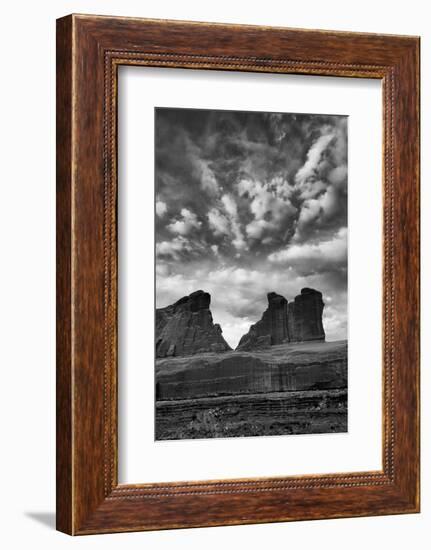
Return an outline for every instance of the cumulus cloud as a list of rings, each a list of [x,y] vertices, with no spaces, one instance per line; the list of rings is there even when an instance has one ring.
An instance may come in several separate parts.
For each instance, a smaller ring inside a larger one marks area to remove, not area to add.
[[[268,233],[282,232],[282,235],[297,211],[296,207],[293,206],[289,198],[293,192],[287,181],[280,177],[278,177],[264,183],[257,181],[242,179],[237,185],[238,194],[242,197],[249,197],[250,202],[249,207],[254,218],[246,227],[246,234],[253,239],[260,239],[265,237],[267,243],[272,242],[272,239],[268,239]]]
[[[170,273],[169,265],[159,259],[160,260],[156,262],[156,275],[162,277],[166,277],[171,274]]]
[[[268,230],[273,229],[273,224],[272,224],[264,219],[255,219],[246,226],[246,232],[248,236],[254,239],[260,239],[267,229]],[[266,240],[267,243],[271,241]]]
[[[298,171],[295,177],[295,189],[300,201],[299,215],[296,221],[295,231],[292,238],[292,242],[305,242],[315,238],[325,239],[347,223],[347,127],[345,117],[339,117],[331,127],[327,125],[320,130],[321,134],[312,144],[307,154],[307,159],[305,163]]]
[[[228,194],[224,194],[226,195],[223,195],[221,200],[224,207],[226,211],[231,218],[236,219],[236,218],[238,214],[236,202],[232,196]]]
[[[170,223],[167,227],[171,232],[176,233],[182,235],[187,235],[194,229],[199,229],[202,224],[198,219],[195,213],[184,207],[181,211],[181,218]]]
[[[315,198],[308,198],[302,203],[299,215],[296,223],[295,232],[292,239],[293,242],[303,242],[313,238],[317,238],[322,235],[322,230],[332,233],[342,224],[347,223],[347,199],[345,190],[339,191],[334,185],[329,185],[322,194]]]
[[[322,155],[330,143],[335,137],[333,133],[329,133],[320,136],[311,146],[307,154],[307,159],[303,166],[298,171],[295,178],[297,183],[301,184],[311,177],[316,175],[319,164],[322,162]]]
[[[337,166],[330,171],[328,175],[328,180],[332,183],[337,186],[341,184],[342,185],[346,181],[347,175],[347,164],[342,164],[338,166]]]
[[[156,201],[155,208],[157,216],[162,217],[166,214],[167,210],[167,208],[166,204],[162,201],[158,200],[160,201]]]
[[[191,251],[192,247],[188,240],[182,237],[177,237],[169,241],[162,241],[156,243],[156,256],[160,257],[170,257],[175,260],[180,260],[180,253],[187,251]]]
[[[215,236],[224,235],[229,235],[230,232],[229,227],[229,220],[216,208],[212,208],[207,214],[207,216],[210,228],[214,231]]]
[[[211,169],[206,161],[195,157],[194,162],[195,169],[198,175],[202,189],[207,193],[212,196],[217,196],[219,192],[219,187],[214,173]]]
[[[267,257],[270,262],[293,266],[301,273],[306,274],[331,270],[337,270],[347,265],[347,228],[340,228],[336,235],[329,241],[323,241],[316,243],[305,243],[298,245],[292,245],[285,249],[272,253]]]
[[[240,251],[246,249],[247,245],[244,238],[238,217],[238,212],[237,205],[233,196],[229,194],[222,195],[221,201],[229,220],[232,236],[233,236],[232,243],[236,250]]]

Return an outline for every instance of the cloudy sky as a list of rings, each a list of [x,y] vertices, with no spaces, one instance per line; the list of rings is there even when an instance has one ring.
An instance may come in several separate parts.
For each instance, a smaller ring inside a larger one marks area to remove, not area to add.
[[[260,318],[267,305],[266,293],[273,290],[291,300],[306,286],[321,290],[325,304],[324,325],[328,341],[347,338],[347,117],[310,114],[293,114],[156,108],[155,122],[156,236],[156,307],[163,307],[198,289],[210,292],[213,320],[221,325],[225,339],[234,348],[250,325]]]

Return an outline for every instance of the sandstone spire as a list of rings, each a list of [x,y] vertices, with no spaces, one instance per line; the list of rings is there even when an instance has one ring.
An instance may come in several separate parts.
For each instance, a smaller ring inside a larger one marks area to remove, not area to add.
[[[236,349],[240,351],[244,351],[266,347],[283,343],[319,340],[325,340],[322,318],[323,309],[324,305],[321,292],[305,287],[297,297],[290,303],[282,296],[273,292],[268,294],[268,307],[263,314],[261,319],[255,324],[251,326],[249,332],[242,337]]]
[[[322,293],[316,290],[309,288],[303,288],[300,295],[296,296],[294,300],[288,304],[288,325],[289,341],[294,342],[317,340],[325,341],[325,333],[323,328],[322,317],[324,305],[322,298]]]
[[[251,326],[249,332],[242,337],[236,349],[244,351],[270,345],[280,344],[288,339],[287,306],[287,300],[282,296],[274,292],[267,293],[268,307],[263,314],[261,320]]]

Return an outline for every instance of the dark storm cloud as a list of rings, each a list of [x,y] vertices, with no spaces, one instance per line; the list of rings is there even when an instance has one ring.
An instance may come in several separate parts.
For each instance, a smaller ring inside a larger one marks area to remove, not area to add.
[[[265,306],[265,293],[273,289],[291,299],[304,286],[314,286],[325,292],[329,324],[334,325],[334,336],[343,336],[343,307],[345,315],[347,260],[347,118],[342,116],[172,109],[156,109],[155,153],[157,288],[158,306],[165,305],[189,291],[204,288],[213,294],[212,312],[220,316],[226,337],[236,338],[243,327],[259,318]]]

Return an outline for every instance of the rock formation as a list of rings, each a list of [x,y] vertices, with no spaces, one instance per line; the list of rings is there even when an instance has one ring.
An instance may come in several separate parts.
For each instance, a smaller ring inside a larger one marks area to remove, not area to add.
[[[161,358],[166,357],[191,355],[206,352],[223,352],[231,349],[224,339],[220,325],[213,323],[212,315],[209,308],[211,298],[209,293],[200,290],[182,298],[172,305],[156,310],[156,357]]]
[[[261,320],[251,326],[248,333],[243,335],[236,349],[242,351],[246,351],[250,349],[254,349],[284,343],[288,338],[288,319],[287,312],[288,302],[284,297],[271,291],[267,296],[268,300],[268,307],[263,314]]]
[[[326,340],[322,322],[322,315],[324,305],[321,292],[308,288],[303,288],[300,295],[296,296],[293,302],[288,303],[284,297],[273,292],[267,294],[268,306],[260,321],[250,327],[249,332],[242,337],[236,349],[240,351],[245,351],[262,348],[283,343],[319,340]]]
[[[294,301],[288,304],[288,330],[290,342],[299,342],[315,340],[325,340],[325,333],[323,328],[322,317],[324,305],[321,292],[315,290],[310,288],[305,288],[301,290],[301,294],[295,297]]]
[[[158,360],[156,367],[156,400],[176,400],[206,398],[227,395],[236,395],[293,391],[340,389],[347,387],[347,341],[325,343],[311,342],[300,345],[294,344],[285,348],[269,348],[252,352],[234,352],[182,358],[167,358]]]

